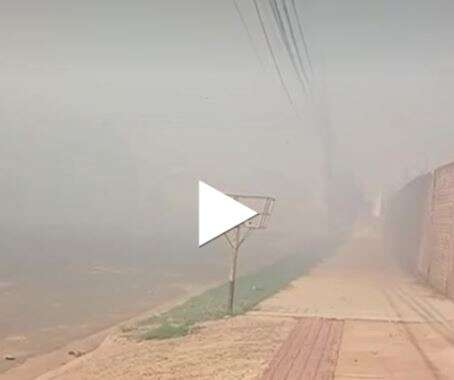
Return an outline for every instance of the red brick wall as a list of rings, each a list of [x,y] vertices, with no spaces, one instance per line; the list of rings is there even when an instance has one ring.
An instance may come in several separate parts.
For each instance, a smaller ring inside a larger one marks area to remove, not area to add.
[[[454,299],[454,162],[436,169],[433,173],[416,178],[405,186],[388,201],[385,228],[385,235],[388,247],[397,258],[410,270],[417,270],[422,277],[437,290]]]
[[[425,224],[423,232],[419,262],[419,272],[424,275],[432,286],[443,293],[454,297],[454,199],[454,163],[435,169],[433,178],[433,182],[429,197]]]

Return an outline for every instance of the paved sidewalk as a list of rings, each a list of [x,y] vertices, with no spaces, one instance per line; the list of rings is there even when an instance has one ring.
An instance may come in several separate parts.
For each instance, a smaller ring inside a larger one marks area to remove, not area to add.
[[[286,341],[275,355],[264,374],[261,380],[269,380],[286,379],[291,380],[304,379],[308,380],[315,379],[331,379],[335,369],[338,358],[338,353],[341,342],[343,329],[343,322],[318,318],[304,318],[299,322]]]
[[[303,376],[299,379],[406,379],[410,380],[443,379],[454,379],[454,302],[440,296],[400,268],[393,259],[384,253],[379,235],[352,239],[338,254],[317,267],[311,274],[294,282],[284,291],[260,304],[252,315],[301,318],[305,321],[323,318],[342,322],[343,332],[336,365],[331,367],[333,372],[328,376],[325,371],[311,377]],[[306,367],[305,360],[288,349],[286,358],[280,362],[292,362],[292,367]],[[290,379],[283,366],[282,372],[274,371],[274,377],[265,376],[266,379]],[[278,351],[273,361],[283,353]],[[275,363],[270,366],[278,368]]]

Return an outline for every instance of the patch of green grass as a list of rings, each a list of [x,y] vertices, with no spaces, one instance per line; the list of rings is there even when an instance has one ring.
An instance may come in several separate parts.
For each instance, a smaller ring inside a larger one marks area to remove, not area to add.
[[[143,334],[142,338],[146,340],[157,339],[167,339],[187,335],[190,331],[192,325],[182,324],[172,324],[168,322],[164,322],[157,327],[150,329]]]
[[[290,255],[269,266],[262,268],[256,272],[239,277],[236,282],[234,311],[236,315],[244,313],[252,309],[260,302],[276,293],[315,265],[319,260],[329,256],[337,245],[335,242],[313,244],[310,248],[305,249],[303,253]],[[178,337],[188,334],[194,324],[205,321],[219,319],[228,315],[227,301],[229,286],[227,282],[225,284],[212,288],[161,314],[142,321],[138,324],[136,334],[142,339],[162,339]]]

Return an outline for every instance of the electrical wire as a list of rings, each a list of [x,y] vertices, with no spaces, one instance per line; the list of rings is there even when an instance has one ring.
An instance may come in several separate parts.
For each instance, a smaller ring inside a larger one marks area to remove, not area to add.
[[[305,69],[304,63],[301,54],[296,38],[295,33],[287,5],[287,4],[286,0],[282,0],[283,8],[284,12],[287,22],[290,34],[290,35],[298,60],[303,76],[307,84],[307,87],[310,88],[310,81]]]
[[[295,0],[291,0],[292,9],[295,14],[300,37],[302,41],[308,63],[309,68],[312,76],[314,75],[311,56],[305,36],[304,29],[302,23],[302,19],[299,12],[295,2]]]
[[[298,114],[295,105],[290,92],[287,87],[276,57],[267,31],[266,30],[262,14],[257,0],[252,0],[254,4],[255,8],[259,21],[268,49],[273,61],[275,69],[278,74],[280,81],[282,87],[292,107],[298,116]]]
[[[252,35],[245,19],[242,12],[237,0],[232,0],[235,8],[238,14],[244,29],[248,37],[249,41],[249,42],[260,65],[263,69],[263,63],[258,52],[258,50],[254,42]]]
[[[291,42],[289,38],[285,29],[285,25],[284,23],[276,0],[270,0],[270,6],[272,10],[275,22],[280,34],[283,43],[285,47],[291,63],[299,81],[302,87],[304,93],[307,93],[307,84],[301,76],[300,70],[297,63],[291,46]]]

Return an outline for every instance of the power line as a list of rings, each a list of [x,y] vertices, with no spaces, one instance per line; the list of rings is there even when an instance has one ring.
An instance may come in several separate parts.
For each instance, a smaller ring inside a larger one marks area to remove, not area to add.
[[[278,64],[277,59],[272,47],[269,36],[266,30],[264,23],[263,17],[258,4],[257,0],[253,0],[255,8],[261,27],[264,36],[267,44],[268,49],[272,58],[275,68],[276,72],[277,72],[283,89],[292,107],[298,115],[295,105],[288,89],[286,85],[281,71]]]
[[[257,59],[262,67],[263,67],[263,63],[258,52],[258,50],[254,42],[252,35],[245,19],[237,1],[238,0],[232,0],[235,8],[238,14],[244,29],[248,37],[251,46]]]
[[[292,64],[304,90],[305,84],[301,77],[301,72],[305,75],[305,79],[310,83],[305,64],[300,50],[292,20],[287,2],[290,1],[291,7],[294,14],[300,39],[303,44],[311,79],[312,79],[314,74],[312,62],[300,15],[296,6],[295,0],[282,0],[285,16],[288,23],[288,28],[290,32],[291,42],[277,2],[279,0],[269,0],[269,5],[273,13],[274,19],[278,30],[281,35],[281,39],[284,44]],[[256,11],[261,28],[263,34],[276,71],[279,77],[282,88],[291,105],[298,119],[301,117],[285,81],[270,39],[259,4],[259,0],[252,0]],[[325,179],[327,183],[331,180],[332,174],[333,135],[329,120],[325,119],[321,119],[317,122],[323,150]],[[301,71],[298,70],[294,53],[291,46],[292,41],[295,52],[298,54],[298,60],[301,67]],[[243,25],[247,25],[237,3],[236,5],[237,9],[242,19]],[[312,102],[314,99],[311,97],[308,99]],[[319,109],[317,114],[321,114]],[[321,113],[323,115],[328,116],[324,113]]]
[[[274,18],[276,24],[280,34],[288,55],[291,63],[294,69],[298,79],[302,87],[304,93],[306,93],[306,84],[301,76],[293,51],[291,47],[291,43],[287,35],[282,17],[279,10],[277,2],[274,0],[270,0],[270,6],[272,10]]]
[[[287,5],[286,0],[282,0],[283,7],[284,13],[285,14],[289,29],[291,38],[295,49],[302,72],[306,82],[308,83],[308,87],[310,87],[309,83],[310,83],[309,79],[306,73],[306,72],[299,48],[298,43],[296,39],[295,34],[290,16]]]
[[[313,69],[311,57],[309,51],[308,45],[305,37],[304,30],[299,12],[295,2],[295,0],[291,0],[291,4],[296,17],[298,29],[299,31],[300,37],[302,41],[305,51],[306,56],[311,73],[312,77],[313,75]]]

